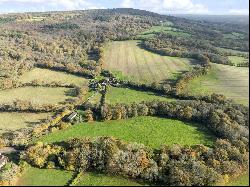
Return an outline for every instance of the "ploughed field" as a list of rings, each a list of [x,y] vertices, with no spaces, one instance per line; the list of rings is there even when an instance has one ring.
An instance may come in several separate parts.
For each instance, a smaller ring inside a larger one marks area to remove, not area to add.
[[[162,56],[152,52],[143,49],[139,46],[140,42],[138,41],[115,41],[107,44],[104,54],[104,68],[111,71],[119,76],[138,82],[146,83],[159,82],[169,79],[174,79],[181,73],[190,69],[191,66],[198,62],[197,61],[185,58],[172,57],[166,56]]]
[[[247,105],[249,100],[249,69],[244,67],[237,67],[225,65],[217,64],[213,64],[212,67],[211,71],[206,75],[195,79],[190,82],[186,91],[188,93],[205,95],[215,93],[219,93],[224,95],[228,97],[229,98],[234,99],[236,102],[241,103]]]

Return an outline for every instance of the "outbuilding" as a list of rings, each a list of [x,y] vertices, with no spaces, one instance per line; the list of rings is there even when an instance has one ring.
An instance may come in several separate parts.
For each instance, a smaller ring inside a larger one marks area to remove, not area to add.
[[[73,118],[76,118],[77,114],[77,113],[78,112],[73,112],[65,118],[65,121],[70,122],[75,119]]]
[[[6,165],[8,161],[7,157],[6,157],[0,153],[0,170]]]

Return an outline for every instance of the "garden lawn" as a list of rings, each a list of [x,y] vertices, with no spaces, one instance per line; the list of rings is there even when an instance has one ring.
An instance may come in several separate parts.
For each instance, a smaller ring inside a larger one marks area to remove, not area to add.
[[[173,101],[176,99],[165,97],[167,96],[159,95],[158,95],[152,92],[140,91],[132,90],[134,89],[125,88],[109,87],[106,97],[106,102],[110,104],[123,103],[129,103],[145,101],[159,100],[164,101]],[[96,94],[90,101],[93,103],[98,103],[100,100],[101,94]]]
[[[26,73],[20,77],[20,81],[24,83],[34,81],[32,80],[36,80],[43,81],[49,83],[55,81],[65,83],[72,83],[78,85],[78,86],[87,85],[87,79],[64,72],[55,71],[46,69],[39,68],[35,68],[30,71]]]
[[[72,178],[73,174],[72,172],[60,170],[48,169],[40,169],[32,167],[30,167],[20,178],[17,183],[18,186],[65,186],[71,178]]]
[[[198,63],[197,61],[185,58],[162,56],[158,54],[142,49],[139,45],[141,41],[115,41],[107,44],[104,51],[104,61],[103,65],[104,69],[106,69],[116,73],[118,72],[122,77],[126,77],[130,80],[136,82],[145,83],[160,82],[169,79],[175,79],[182,73],[189,70],[191,66]]]
[[[36,141],[48,142],[47,143],[59,142],[73,138],[93,137],[106,136],[110,136],[118,138],[128,142],[134,142],[141,143],[147,146],[154,148],[159,148],[163,144],[169,145],[178,144],[185,145],[204,144],[209,146],[213,144],[215,137],[210,134],[206,129],[199,128],[197,124],[193,124],[176,120],[162,118],[152,117],[138,117],[136,118],[121,120],[100,122],[84,123],[73,126],[67,129],[55,132],[45,136]]]

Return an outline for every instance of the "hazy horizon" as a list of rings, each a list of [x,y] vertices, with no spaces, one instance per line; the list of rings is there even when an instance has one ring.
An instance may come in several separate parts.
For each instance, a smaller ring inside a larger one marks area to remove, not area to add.
[[[90,0],[35,0],[31,1],[27,0],[0,0],[0,14],[14,13],[37,12],[43,12],[66,11],[82,10],[93,9],[102,9],[125,8],[131,8],[149,11],[166,15],[174,15],[172,14],[181,15],[189,14],[192,15],[249,15],[249,4],[248,0],[226,0],[222,1],[212,0]]]

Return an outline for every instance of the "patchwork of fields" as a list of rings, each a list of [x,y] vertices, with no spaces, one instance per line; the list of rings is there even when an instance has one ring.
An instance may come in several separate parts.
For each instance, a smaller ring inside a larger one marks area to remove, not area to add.
[[[11,103],[16,100],[21,100],[30,101],[34,104],[42,105],[45,104],[61,104],[68,100],[75,98],[75,93],[74,89],[66,88],[35,87],[29,86],[30,87],[25,87],[3,90],[0,91],[0,104],[5,103]],[[39,123],[43,120],[53,115],[50,113],[26,113],[20,112],[16,113],[8,112],[0,112],[0,134],[9,130],[17,130],[23,128],[31,127]],[[80,77],[61,72],[53,71],[45,69],[35,68],[34,69],[26,73],[20,77],[19,81],[24,82],[22,83],[30,82],[34,80],[45,81],[43,82],[50,83],[54,81],[64,83],[71,83],[75,84],[79,86],[87,86],[87,79]]]
[[[190,59],[174,57],[162,56],[145,50],[139,47],[139,41],[122,41],[118,42],[117,41],[107,44],[105,49],[104,58],[104,68],[111,71],[115,73],[120,73],[129,79],[132,79],[133,81],[146,83],[159,82],[168,79],[173,79],[177,77],[181,73],[190,69],[191,65],[192,65],[198,62]]]

